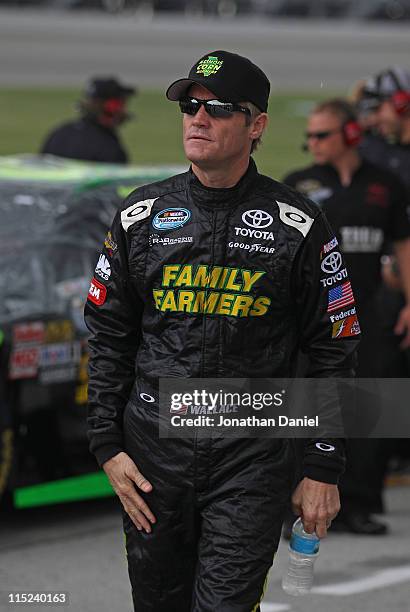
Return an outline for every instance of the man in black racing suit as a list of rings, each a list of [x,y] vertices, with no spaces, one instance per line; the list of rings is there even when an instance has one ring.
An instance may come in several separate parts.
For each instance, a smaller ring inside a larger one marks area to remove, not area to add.
[[[290,377],[295,370],[297,353],[300,348],[311,356],[310,377],[351,377],[359,327],[353,314],[342,329],[330,321],[328,288],[324,281],[344,270],[343,258],[335,247],[333,234],[322,212],[297,192],[258,173],[250,154],[265,128],[270,84],[263,72],[247,59],[227,51],[216,51],[198,60],[186,78],[171,84],[166,97],[179,101],[183,115],[184,147],[193,167],[186,173],[134,190],[117,214],[106,239],[90,286],[85,319],[90,330],[89,435],[93,451],[123,503],[128,562],[135,611],[144,612],[249,612],[258,610],[266,578],[279,542],[282,522],[293,480],[293,454],[289,439],[230,439],[214,434],[208,438],[158,439],[158,379],[162,377]],[[314,439],[307,441],[302,479],[293,495],[294,508],[302,516],[305,529],[322,537],[339,509],[337,482],[344,465],[344,445],[340,439]],[[333,271],[323,265],[324,250],[332,256]]]

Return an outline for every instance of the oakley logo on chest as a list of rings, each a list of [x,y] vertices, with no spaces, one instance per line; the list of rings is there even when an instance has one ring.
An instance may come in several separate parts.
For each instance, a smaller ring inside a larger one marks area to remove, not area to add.
[[[135,203],[123,211],[121,213],[121,222],[123,229],[127,232],[129,228],[135,223],[144,219],[150,216],[152,207],[154,203],[158,198],[152,198],[154,199],[149,199]]]

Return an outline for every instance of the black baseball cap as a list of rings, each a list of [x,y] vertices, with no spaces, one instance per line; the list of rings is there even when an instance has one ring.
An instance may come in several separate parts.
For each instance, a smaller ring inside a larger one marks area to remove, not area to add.
[[[121,84],[118,80],[113,77],[97,77],[90,79],[85,90],[85,97],[100,99],[107,100],[105,99],[127,97],[136,94],[136,88],[127,85]]]
[[[410,71],[404,68],[398,67],[394,67],[382,71],[374,76],[367,79],[365,86],[365,90],[369,95],[373,94],[381,99],[385,99],[390,97],[398,91],[410,91]]]
[[[264,72],[247,58],[237,54],[222,50],[218,50],[206,54],[194,64],[189,73],[188,77],[177,80],[169,86],[166,95],[169,100],[177,101],[187,96],[190,86],[194,84],[204,86],[222,101],[239,102],[250,101],[263,112],[267,112],[270,87],[270,83]]]

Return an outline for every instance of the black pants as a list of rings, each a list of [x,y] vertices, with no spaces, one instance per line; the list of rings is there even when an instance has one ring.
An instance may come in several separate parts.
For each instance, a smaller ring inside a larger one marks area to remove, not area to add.
[[[126,451],[131,456],[142,473],[154,486],[149,494],[142,494],[157,519],[151,534],[138,531],[124,512],[124,525],[129,571],[135,612],[258,612],[268,571],[278,546],[285,509],[289,499],[292,474],[292,451],[288,440],[211,438],[203,439],[158,439],[157,404],[146,403],[135,394],[126,409],[124,421]]]
[[[370,305],[363,308],[363,312],[359,312],[362,331],[362,338],[359,346],[357,378],[394,378],[409,377],[408,352],[399,349],[400,339],[392,332],[400,309],[403,304],[399,293],[382,288]],[[341,479],[340,486],[342,512],[359,510],[368,513],[378,513],[383,511],[383,485],[389,459],[399,450],[401,441],[392,439],[370,439],[352,438],[347,441],[347,461],[346,470]]]

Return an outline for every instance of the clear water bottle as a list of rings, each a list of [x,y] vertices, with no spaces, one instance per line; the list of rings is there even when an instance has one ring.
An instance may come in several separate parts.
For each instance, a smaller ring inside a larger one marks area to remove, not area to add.
[[[286,593],[296,596],[307,594],[311,589],[313,581],[314,564],[319,554],[319,550],[320,540],[315,533],[309,534],[304,531],[302,521],[299,517],[295,522],[292,529],[292,533],[289,545],[289,562],[287,572],[282,581],[282,587]]]

